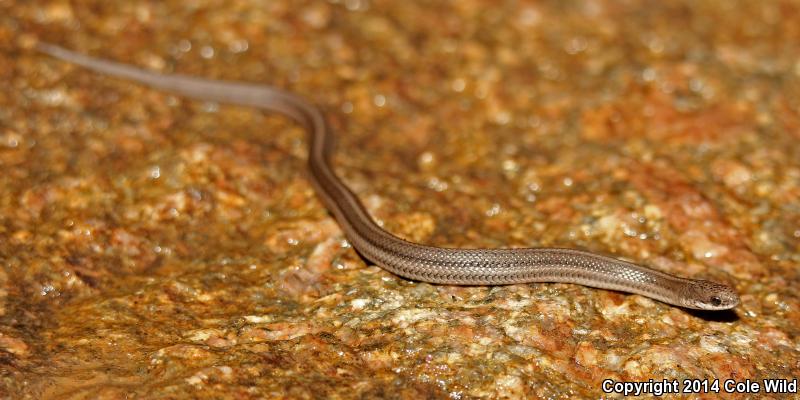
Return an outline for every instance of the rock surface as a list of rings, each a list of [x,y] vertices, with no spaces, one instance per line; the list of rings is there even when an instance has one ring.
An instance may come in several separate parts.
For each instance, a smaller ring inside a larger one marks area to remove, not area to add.
[[[708,383],[800,377],[800,70],[800,3],[785,1],[749,2],[484,1],[422,2],[366,0],[294,1],[0,1],[0,308],[0,396],[14,398],[570,398],[604,397],[603,381],[694,380]],[[690,312],[641,297],[565,284],[537,284],[496,287],[437,286],[400,279],[366,262],[350,247],[306,180],[304,132],[284,118],[247,109],[190,101],[123,81],[102,77],[29,50],[37,39],[156,70],[272,84],[297,92],[323,106],[339,135],[336,167],[386,229],[410,240],[450,247],[568,246],[615,255],[678,275],[733,283],[743,303],[728,314]]]

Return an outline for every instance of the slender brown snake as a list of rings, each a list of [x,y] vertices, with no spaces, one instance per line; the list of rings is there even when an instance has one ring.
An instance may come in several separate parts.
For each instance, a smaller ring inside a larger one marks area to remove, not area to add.
[[[691,309],[720,310],[734,308],[739,302],[739,297],[729,285],[708,281],[681,278],[628,262],[583,251],[557,248],[469,249],[440,248],[409,242],[391,234],[376,224],[357,197],[333,171],[330,160],[333,150],[333,134],[320,109],[297,95],[273,87],[242,82],[216,81],[182,75],[164,75],[124,64],[87,56],[53,45],[39,42],[37,47],[40,51],[62,60],[82,66],[96,72],[130,80],[158,89],[197,99],[254,107],[282,114],[293,119],[307,130],[309,139],[308,165],[312,183],[318,195],[342,227],[349,241],[363,256],[390,272],[410,279],[432,283],[464,285],[496,285],[535,282],[563,282],[639,294],[670,304]]]

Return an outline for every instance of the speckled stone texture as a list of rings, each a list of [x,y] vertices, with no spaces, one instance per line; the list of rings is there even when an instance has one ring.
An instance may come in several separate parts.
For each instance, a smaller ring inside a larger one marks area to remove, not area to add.
[[[370,0],[288,1],[0,1],[0,397],[25,399],[218,398],[599,398],[603,381],[769,379],[800,379],[800,3],[785,1],[386,1]],[[273,84],[299,93],[322,105],[338,133],[337,169],[386,229],[410,240],[450,247],[560,246],[585,249],[633,260],[676,275],[730,282],[740,292],[743,304],[727,314],[690,312],[641,297],[565,284],[537,284],[496,287],[437,286],[403,280],[369,264],[350,247],[306,180],[304,132],[285,118],[248,109],[190,101],[71,66],[30,50],[36,40],[50,41],[78,51],[162,71]],[[729,398],[757,398],[763,394],[722,394]]]

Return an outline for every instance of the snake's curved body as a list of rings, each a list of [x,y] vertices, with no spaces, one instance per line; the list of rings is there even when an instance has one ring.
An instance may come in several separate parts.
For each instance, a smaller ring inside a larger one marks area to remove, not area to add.
[[[739,302],[737,294],[730,286],[714,282],[681,278],[628,262],[583,251],[554,248],[492,249],[458,249],[433,247],[406,241],[391,234],[377,225],[357,197],[334,172],[331,166],[333,135],[320,109],[298,96],[274,87],[238,82],[208,80],[189,76],[159,74],[128,65],[82,55],[51,44],[40,43],[36,46],[42,52],[100,73],[127,79],[159,89],[197,99],[255,107],[285,115],[295,120],[309,132],[308,165],[312,182],[320,198],[339,223],[350,242],[363,256],[389,271],[403,277],[433,283],[467,285],[491,285],[533,282],[563,282],[640,294],[667,303],[688,308],[715,310],[734,308]]]

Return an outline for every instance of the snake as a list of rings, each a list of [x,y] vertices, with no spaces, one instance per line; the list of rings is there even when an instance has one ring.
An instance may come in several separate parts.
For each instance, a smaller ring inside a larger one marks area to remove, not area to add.
[[[341,227],[347,240],[363,257],[390,272],[406,279],[435,284],[472,286],[486,285],[490,286],[542,282],[579,284],[588,287],[638,294],[676,307],[704,310],[725,310],[735,308],[740,302],[737,292],[728,284],[705,280],[683,278],[620,259],[576,249],[547,247],[531,248],[456,248],[438,247],[407,241],[382,228],[373,218],[356,195],[334,171],[332,162],[335,136],[324,114],[320,108],[297,94],[272,86],[241,81],[216,80],[181,74],[164,74],[135,66],[79,53],[54,44],[39,41],[34,44],[37,50],[62,61],[80,66],[99,74],[132,81],[142,85],[188,98],[255,108],[285,116],[295,121],[308,132],[308,153],[307,162],[311,183],[321,201]]]

